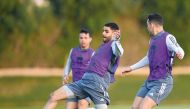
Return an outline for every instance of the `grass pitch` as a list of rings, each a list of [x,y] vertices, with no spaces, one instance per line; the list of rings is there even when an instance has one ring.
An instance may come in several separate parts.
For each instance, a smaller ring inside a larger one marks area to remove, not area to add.
[[[61,77],[1,77],[0,80],[0,108],[3,109],[41,109],[47,100],[50,93],[56,89],[61,86]],[[137,91],[146,78],[147,77],[141,76],[128,76],[124,78],[118,77],[116,78],[116,82],[110,86],[109,91],[111,102],[111,106],[109,106],[109,109],[130,109],[130,105],[131,105]],[[189,94],[190,89],[189,85],[190,81],[190,75],[175,75],[174,78],[174,87],[172,92],[163,102],[162,101],[160,106],[159,106],[154,109],[189,109],[190,105],[190,92]],[[60,102],[57,109],[64,109],[64,102]]]

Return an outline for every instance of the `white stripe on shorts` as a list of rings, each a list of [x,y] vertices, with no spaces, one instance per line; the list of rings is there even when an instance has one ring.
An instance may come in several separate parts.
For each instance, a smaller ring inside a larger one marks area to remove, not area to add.
[[[166,83],[162,83],[161,87],[159,91],[159,95],[162,95],[164,92],[166,88],[167,83],[166,85]]]
[[[159,97],[163,94],[166,88],[167,83],[166,85],[166,83],[162,83],[162,84],[160,88],[159,93],[157,99],[158,102]]]

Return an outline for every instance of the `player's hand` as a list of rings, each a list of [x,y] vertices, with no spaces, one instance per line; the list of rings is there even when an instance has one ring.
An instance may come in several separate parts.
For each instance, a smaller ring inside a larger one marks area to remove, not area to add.
[[[120,30],[117,30],[117,32],[116,30],[114,34],[115,40],[120,40],[121,34]]]
[[[69,76],[64,76],[63,79],[62,83],[63,85],[68,83],[69,81]]]
[[[121,73],[122,71],[123,76],[126,72],[127,73],[132,71],[132,68],[129,66],[122,68]]]
[[[182,60],[183,59],[183,55],[179,52],[177,52],[176,55],[178,59]]]

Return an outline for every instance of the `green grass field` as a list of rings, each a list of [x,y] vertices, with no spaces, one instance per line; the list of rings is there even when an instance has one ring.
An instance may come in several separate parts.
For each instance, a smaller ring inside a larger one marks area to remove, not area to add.
[[[0,80],[0,108],[3,109],[41,109],[47,100],[50,93],[51,92],[60,86],[61,86],[61,77],[1,77]],[[109,106],[109,109],[129,109],[133,99],[138,89],[145,79],[147,77],[141,76],[128,76],[124,78],[119,77],[117,78],[115,83],[110,86],[109,91],[111,102],[111,106]],[[160,106],[159,106],[154,109],[189,109],[190,105],[190,88],[188,84],[189,82],[190,84],[190,75],[180,75],[174,77],[174,87],[172,92],[167,98],[167,99],[162,102]],[[64,102],[60,102],[58,106],[58,109],[64,109]]]
[[[155,109],[189,109],[190,107],[190,103],[189,105],[185,104],[181,105],[183,104],[179,105],[166,105],[155,107]],[[30,107],[5,107],[0,109],[42,109],[42,107],[32,106]],[[128,105],[111,105],[107,108],[110,109],[130,109],[130,106]],[[57,107],[57,109],[65,109],[65,107],[64,106],[61,106]]]

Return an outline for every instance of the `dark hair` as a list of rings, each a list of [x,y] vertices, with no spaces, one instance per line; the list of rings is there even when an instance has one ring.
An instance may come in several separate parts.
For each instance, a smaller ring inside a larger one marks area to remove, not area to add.
[[[90,31],[86,28],[81,28],[80,33],[90,34],[89,35],[91,38],[91,34]]]
[[[155,22],[159,24],[159,25],[163,25],[163,20],[162,16],[157,13],[152,13],[148,15],[147,20],[150,22]]]
[[[119,26],[115,23],[111,22],[112,23],[107,23],[103,26],[109,27],[113,30],[119,30]]]

